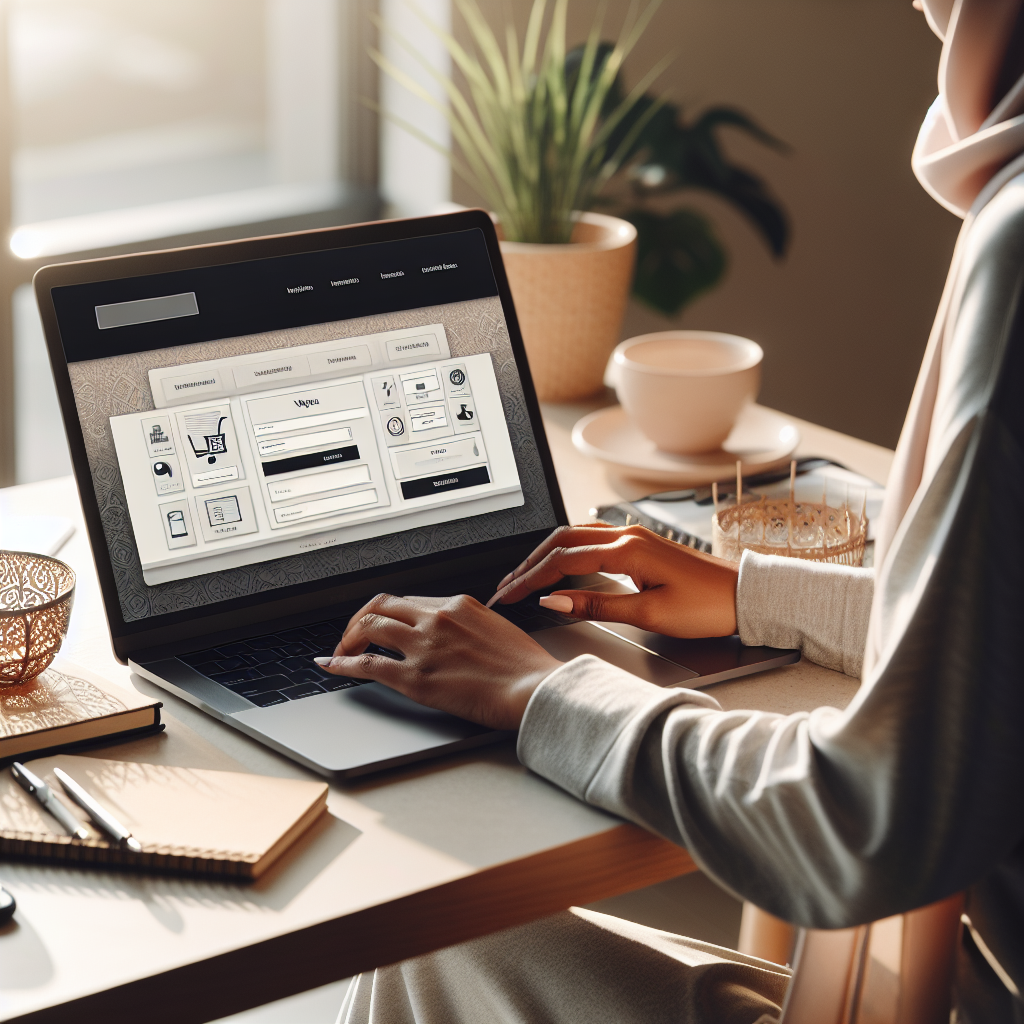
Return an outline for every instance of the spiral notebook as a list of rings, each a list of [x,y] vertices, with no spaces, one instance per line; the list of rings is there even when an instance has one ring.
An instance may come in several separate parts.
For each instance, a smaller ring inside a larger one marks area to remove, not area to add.
[[[74,865],[251,879],[257,878],[325,812],[328,788],[326,783],[258,776],[251,774],[165,766],[59,754],[28,762],[27,767],[46,781],[60,800],[90,829],[90,839],[73,839],[14,779],[9,770],[0,771],[0,857]],[[118,846],[92,827],[84,811],[66,797],[52,770],[61,767],[131,831],[143,848],[140,854]]]

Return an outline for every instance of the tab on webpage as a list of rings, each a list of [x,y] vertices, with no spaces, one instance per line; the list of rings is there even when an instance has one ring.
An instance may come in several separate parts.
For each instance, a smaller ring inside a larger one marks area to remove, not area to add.
[[[167,377],[162,380],[162,385],[166,399],[173,402],[180,402],[184,399],[192,400],[223,393],[224,387],[220,370],[206,370],[181,376]]]
[[[424,335],[414,337],[389,340],[385,342],[389,359],[394,360],[403,360],[412,357],[421,357],[441,354],[437,338],[433,335]]]
[[[320,374],[339,370],[354,369],[372,366],[372,359],[369,349],[365,344],[323,352],[311,353],[308,358],[312,374]]]
[[[257,384],[271,384],[279,380],[287,380],[309,376],[310,372],[308,360],[303,356],[290,356],[268,362],[252,363],[233,368],[233,374],[236,386],[240,388],[247,387]]]

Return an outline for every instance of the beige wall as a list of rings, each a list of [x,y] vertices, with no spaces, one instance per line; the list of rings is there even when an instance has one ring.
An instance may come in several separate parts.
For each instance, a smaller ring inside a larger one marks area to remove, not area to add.
[[[666,0],[627,68],[630,77],[671,49],[679,55],[661,82],[668,96],[696,111],[714,102],[739,105],[794,148],[789,156],[776,155],[730,133],[729,151],[768,178],[792,215],[793,243],[787,259],[776,264],[745,221],[722,203],[694,192],[691,202],[711,213],[732,258],[726,281],[671,322],[635,303],[628,314],[623,336],[680,326],[728,331],[755,338],[766,350],[762,402],[887,446],[896,442],[960,222],[924,195],[908,169],[917,126],[934,94],[939,45],[908,0]],[[594,0],[571,0],[573,42],[581,41],[597,4]],[[493,25],[509,5],[522,23],[531,0],[480,0]],[[626,0],[611,0],[609,22],[613,30],[628,6]],[[474,202],[471,192],[457,182],[453,193],[459,202]]]

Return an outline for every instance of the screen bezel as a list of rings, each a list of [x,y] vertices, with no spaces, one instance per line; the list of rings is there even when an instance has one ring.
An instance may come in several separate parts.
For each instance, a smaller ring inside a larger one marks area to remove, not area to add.
[[[52,295],[52,289],[192,269],[442,234],[479,228],[483,234],[557,524],[566,525],[566,515],[493,222],[484,210],[468,210],[422,218],[382,221],[45,266],[35,273],[33,281],[72,461],[115,654],[122,663],[148,649],[172,647],[247,625],[254,625],[306,611],[323,611],[387,589],[405,589],[438,577],[434,567],[444,562],[446,578],[492,569],[502,576],[550,532],[542,530],[418,557],[346,574],[343,583],[332,577],[132,622],[124,620],[103,528]]]

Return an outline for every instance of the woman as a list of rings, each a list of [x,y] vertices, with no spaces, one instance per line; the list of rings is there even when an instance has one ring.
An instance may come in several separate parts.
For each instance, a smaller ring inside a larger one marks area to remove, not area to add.
[[[498,728],[520,728],[518,752],[523,763],[580,797],[686,846],[701,867],[735,892],[776,915],[810,928],[843,927],[899,913],[968,889],[968,921],[957,965],[956,1002],[960,1022],[1024,1021],[1024,674],[1017,644],[1024,630],[1024,120],[1024,19],[1021,0],[924,0],[926,17],[944,41],[939,96],[923,126],[913,162],[926,189],[966,219],[892,470],[876,548],[876,572],[746,554],[739,567],[676,546],[641,530],[578,527],[558,532],[500,585],[497,599],[510,603],[567,575],[600,570],[630,574],[641,593],[613,598],[563,590],[547,602],[584,617],[624,621],[681,637],[739,633],[744,643],[800,647],[808,658],[863,678],[857,696],[844,714],[829,708],[793,715],[722,711],[710,696],[682,689],[662,690],[588,656],[561,665],[523,634],[470,599],[375,598],[350,624],[330,666],[336,673],[375,678],[423,702]],[[578,1021],[765,1021],[777,1018],[789,976],[785,969],[722,949],[576,910],[357,978],[339,1018],[345,1022]],[[404,653],[401,663],[364,652],[369,641]]]

